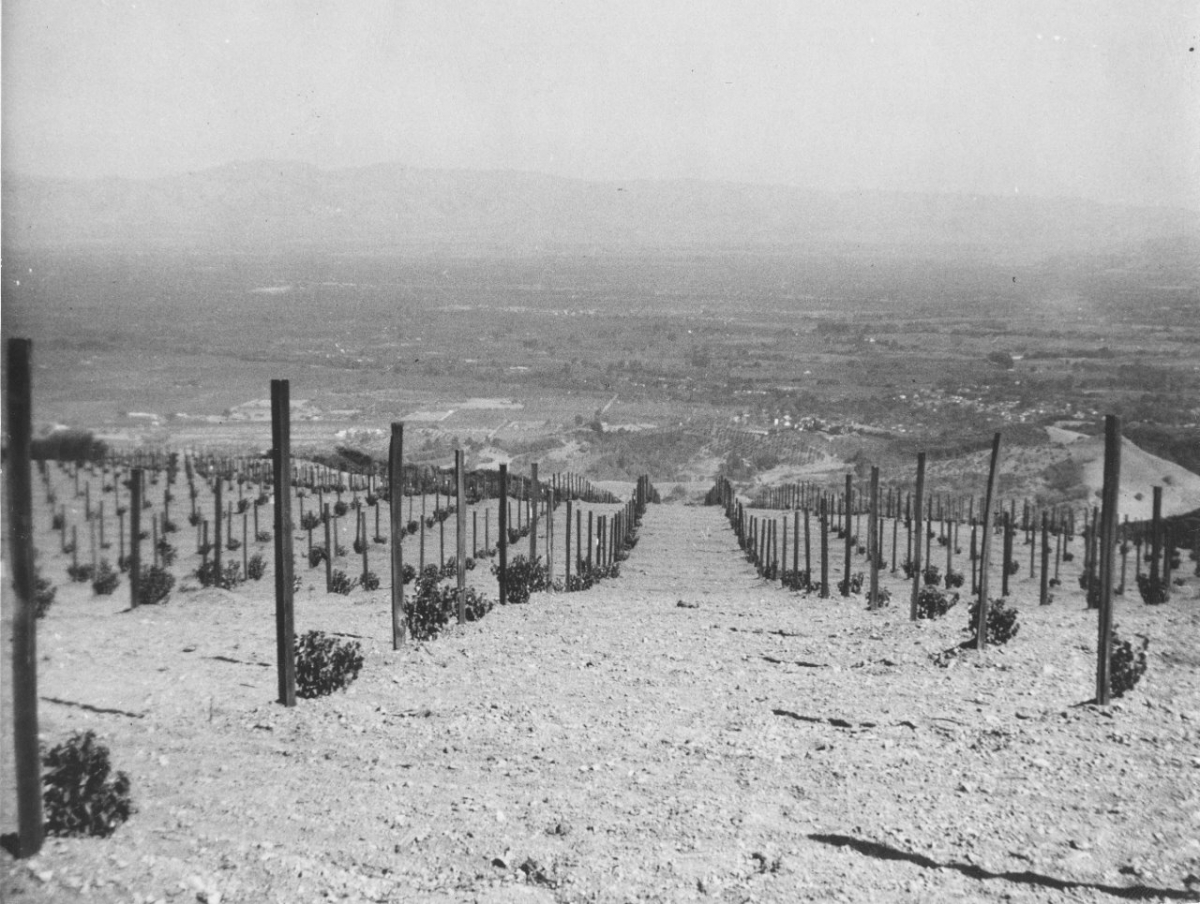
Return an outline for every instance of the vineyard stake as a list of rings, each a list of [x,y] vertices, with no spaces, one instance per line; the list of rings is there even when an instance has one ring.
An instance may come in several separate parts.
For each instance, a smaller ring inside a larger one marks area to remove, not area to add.
[[[218,473],[215,481],[214,496],[215,500],[214,505],[215,512],[213,522],[214,526],[213,559],[215,576],[219,585],[221,579],[222,535],[222,525],[224,513],[222,503],[222,479]],[[131,508],[141,507],[134,503]]]
[[[852,495],[853,491],[852,476],[848,473],[845,477],[845,513],[843,521],[843,527],[845,534],[844,576],[841,591],[842,597],[850,597],[851,560],[853,541],[851,526],[853,522],[851,514]]]
[[[829,569],[829,510],[826,496],[822,494],[820,505],[821,551],[821,577],[820,598],[824,599],[829,597],[828,573]]]
[[[403,423],[392,422],[389,448],[388,471],[391,564],[392,572],[391,601],[392,627],[392,650],[398,650],[405,641],[406,631],[406,620],[404,610],[403,558],[402,543],[402,497]]]
[[[538,464],[535,462],[530,465],[531,471],[529,489],[531,503],[529,524],[530,550],[529,556],[531,564],[537,560],[537,537],[540,494],[540,488],[538,478]]]
[[[131,608],[135,608],[139,605],[140,577],[140,525],[142,494],[142,469],[135,468],[131,470],[130,534],[130,580]]]
[[[976,649],[983,651],[986,647],[986,630],[989,601],[988,596],[989,565],[992,529],[992,506],[997,476],[997,469],[1002,435],[998,432],[994,435],[983,515],[983,524],[980,557],[978,608],[976,626]]]
[[[286,707],[296,706],[295,685],[294,634],[292,525],[291,516],[290,397],[289,380],[271,380],[273,482],[275,498],[274,528],[276,611],[276,635],[279,702]]]
[[[913,513],[913,526],[914,540],[911,551],[911,561],[913,569],[913,582],[910,607],[910,620],[915,621],[918,616],[918,599],[923,577],[921,565],[921,542],[923,530],[922,521],[922,507],[924,495],[926,452],[919,452],[918,459],[916,485],[916,497]]]
[[[499,603],[504,606],[507,602],[507,590],[506,586],[507,568],[508,524],[508,471],[506,462],[499,464],[498,529],[499,572],[498,576],[499,586]]]
[[[877,466],[871,466],[868,528],[870,536],[867,550],[870,561],[870,575],[869,608],[874,609],[879,607],[879,569],[878,532],[880,527],[879,518],[879,470]]]
[[[322,503],[322,518],[323,524],[325,553],[326,593],[332,593],[332,564],[334,547],[331,543],[331,515],[329,503]]]
[[[1153,494],[1152,511],[1150,579],[1153,586],[1157,586],[1160,574],[1160,558],[1162,551],[1162,486],[1154,486],[1152,490]]]
[[[1049,596],[1049,570],[1050,548],[1048,529],[1048,514],[1043,509],[1041,521],[1041,554],[1040,605],[1048,605],[1050,601]]]
[[[565,589],[570,592],[572,563],[571,553],[573,500],[568,497],[566,501],[565,548],[564,568],[565,574]]]
[[[32,417],[30,358],[32,343],[30,339],[10,338],[7,344],[7,382],[6,391],[8,495],[13,581],[15,600],[12,616],[12,660],[13,756],[16,775],[18,823],[18,857],[25,858],[37,854],[43,843],[42,779],[38,735],[37,653],[36,647],[35,554],[33,535],[31,457]]]
[[[457,615],[459,625],[466,623],[466,519],[465,464],[464,451],[456,448],[455,455],[456,522],[456,565],[457,587]]]
[[[1099,613],[1097,658],[1096,699],[1099,705],[1109,705],[1111,692],[1112,598],[1113,556],[1118,515],[1121,444],[1120,418],[1109,414],[1106,419],[1104,478],[1102,493],[1103,510],[1100,536]]]

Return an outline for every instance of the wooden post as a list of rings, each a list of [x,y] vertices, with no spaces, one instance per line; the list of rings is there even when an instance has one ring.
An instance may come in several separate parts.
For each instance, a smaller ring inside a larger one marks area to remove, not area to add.
[[[913,512],[913,524],[914,540],[912,544],[911,559],[914,572],[910,606],[910,620],[917,621],[918,613],[918,599],[923,580],[921,560],[921,541],[923,536],[922,513],[924,490],[926,459],[926,453],[921,451],[918,455],[915,501]]]
[[[538,464],[535,462],[530,465],[531,471],[529,487],[530,505],[530,516],[529,525],[530,551],[529,556],[531,564],[536,562],[538,545],[537,540],[538,523],[539,519],[540,489],[538,478]]]
[[[565,590],[570,591],[572,564],[571,552],[573,500],[568,496],[566,503],[565,546],[564,564],[565,580]]]
[[[986,648],[986,630],[989,602],[988,595],[989,567],[992,530],[992,506],[995,489],[1001,441],[1001,434],[997,432],[994,436],[983,515],[979,583],[978,608],[976,626],[976,648],[982,650]]]
[[[499,571],[498,575],[499,589],[499,603],[504,606],[507,602],[507,590],[506,585],[507,565],[508,529],[508,476],[506,463],[499,463],[499,488],[498,533]]]
[[[35,570],[35,553],[33,537],[31,459],[32,417],[31,384],[31,339],[13,338],[7,341],[6,393],[8,497],[14,602],[11,629],[12,658],[13,754],[17,785],[18,857],[31,857],[40,851],[44,838],[41,767],[38,737],[38,717]]]
[[[871,466],[868,530],[870,535],[867,547],[870,564],[869,608],[873,609],[878,607],[879,587],[879,545],[878,541],[879,521],[879,470],[877,466]]]
[[[1152,585],[1156,586],[1159,580],[1160,572],[1160,560],[1162,552],[1162,486],[1153,486],[1152,491],[1153,495],[1151,533],[1151,558],[1149,574]]]
[[[402,540],[403,532],[402,492],[403,488],[403,423],[392,422],[389,448],[388,471],[391,563],[392,573],[391,603],[392,621],[392,650],[398,650],[405,641],[407,628],[404,597]]]
[[[1002,511],[1001,515],[1002,527],[1002,558],[1001,593],[1002,597],[1007,598],[1009,594],[1009,563],[1011,559],[1013,526],[1010,511]]]
[[[334,550],[334,542],[331,537],[331,532],[333,520],[329,503],[323,503],[321,510],[324,534],[326,586],[326,593],[332,592],[332,571]],[[309,533],[311,550],[311,530]]]
[[[852,528],[853,523],[851,509],[853,488],[852,481],[852,475],[848,474],[845,477],[845,513],[843,521],[843,527],[845,532],[843,582],[840,594],[844,597],[850,597],[851,561],[853,543]]]
[[[1099,705],[1109,705],[1111,692],[1110,668],[1111,664],[1113,564],[1118,516],[1121,444],[1120,419],[1114,415],[1107,415],[1106,420],[1104,478],[1102,493],[1103,510],[1100,531],[1099,615],[1097,661],[1096,700]]]
[[[1049,596],[1049,574],[1050,546],[1048,528],[1048,514],[1043,509],[1041,521],[1041,564],[1040,587],[1040,605],[1048,605],[1050,601]]]
[[[292,520],[291,514],[290,397],[289,380],[271,380],[273,484],[275,500],[274,525],[277,666],[279,702],[286,707],[296,706],[295,683],[294,635]]]
[[[456,525],[456,565],[457,587],[457,618],[460,625],[466,623],[466,502],[465,479],[465,458],[463,449],[455,449]]]
[[[135,608],[139,605],[140,591],[140,524],[142,504],[142,494],[143,472],[141,468],[133,468],[131,472],[130,533],[130,566],[129,570],[130,580],[131,608]]]
[[[821,499],[820,508],[821,550],[821,573],[820,598],[828,598],[829,592],[828,574],[829,570],[829,511],[827,497],[823,494]]]

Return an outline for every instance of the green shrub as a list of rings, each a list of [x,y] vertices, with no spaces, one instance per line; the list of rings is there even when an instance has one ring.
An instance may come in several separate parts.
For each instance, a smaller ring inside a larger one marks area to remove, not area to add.
[[[1149,643],[1148,638],[1142,637],[1139,649],[1128,641],[1120,639],[1114,627],[1111,638],[1110,683],[1112,694],[1117,697],[1122,696],[1137,684],[1147,669],[1147,659],[1146,652]]]
[[[366,591],[374,591],[379,589],[381,583],[379,577],[374,572],[367,570],[359,577],[359,585]]]
[[[47,579],[35,570],[35,577],[34,581],[35,589],[34,595],[35,611],[35,617],[39,619],[46,616],[54,601],[56,593],[56,587]]]
[[[947,589],[955,589],[963,586],[965,578],[963,573],[952,569],[947,571],[944,579],[945,585]]]
[[[958,603],[958,594],[949,595],[933,585],[925,585],[919,591],[917,603],[917,613],[918,619],[932,619],[942,617]]]
[[[152,566],[143,570],[139,576],[138,595],[138,605],[155,605],[166,601],[174,584],[174,577],[161,566]]]
[[[549,567],[542,563],[540,556],[532,562],[524,556],[515,556],[507,565],[505,588],[507,603],[520,604],[528,602],[532,593],[553,589],[549,576]],[[492,573],[498,577],[500,573],[499,564],[492,566]]]
[[[80,583],[90,582],[94,576],[94,569],[91,564],[83,563],[68,565],[67,572],[72,581]]]
[[[43,772],[42,779],[46,834],[61,836],[108,836],[135,811],[129,794],[130,782],[128,775],[119,771],[113,776],[108,748],[96,742],[94,731],[74,734],[65,742],[50,749],[42,758]]]
[[[936,565],[928,564],[923,570],[922,576],[924,584],[930,586],[937,586],[941,581],[941,575],[940,570]]]
[[[1003,599],[994,599],[989,602],[985,632],[985,641],[987,645],[1003,645],[1017,635],[1019,629],[1017,609],[1007,605]],[[972,643],[977,637],[977,627],[979,611],[979,603],[976,599],[972,604],[968,624],[964,630],[970,633]]]
[[[266,562],[262,554],[256,554],[247,561],[247,578],[253,580],[258,581],[265,575],[266,567]]]
[[[319,631],[310,631],[296,638],[294,643],[297,696],[308,699],[327,695],[346,687],[356,679],[363,665],[363,658],[360,645],[352,641],[340,641]]]
[[[332,592],[344,595],[348,595],[353,589],[357,583],[357,579],[352,579],[343,571],[339,569],[333,571],[331,575],[330,584]]]
[[[849,581],[848,590],[850,594],[859,594],[862,590],[865,575],[861,572],[856,572],[849,577]],[[847,580],[844,579],[838,583],[838,593],[847,594]]]
[[[92,582],[93,591],[98,595],[110,595],[115,592],[120,582],[119,574],[106,559],[102,559],[98,567]]]
[[[1169,595],[1169,584],[1161,578],[1153,579],[1149,574],[1139,574],[1136,578],[1139,591],[1145,603],[1149,605],[1160,605],[1167,602]]]

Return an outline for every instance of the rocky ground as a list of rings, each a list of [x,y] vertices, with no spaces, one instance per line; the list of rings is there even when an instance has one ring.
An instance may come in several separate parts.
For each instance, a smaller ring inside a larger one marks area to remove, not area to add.
[[[1148,608],[1133,596],[1117,602],[1120,634],[1150,637],[1149,672],[1135,690],[1109,707],[1093,706],[1096,628],[1069,571],[1054,605],[1038,608],[1035,581],[1015,582],[1021,632],[1009,645],[936,665],[931,657],[963,640],[964,605],[937,622],[909,623],[904,604],[869,613],[862,598],[818,600],[765,583],[744,560],[718,509],[652,505],[623,576],[585,593],[537,596],[428,643],[391,651],[386,594],[299,595],[296,628],[337,632],[362,643],[367,664],[349,691],[286,709],[275,703],[273,597],[266,581],[237,591],[177,590],[165,606],[127,611],[125,595],[97,599],[82,585],[66,586],[40,630],[42,725],[47,744],[92,727],[132,778],[137,814],[108,839],[49,839],[42,854],[28,861],[0,860],[0,892],[13,902],[420,901],[509,902],[742,901],[1097,902],[1118,899],[1200,901],[1200,609],[1194,576],[1166,606]],[[14,829],[11,758],[5,756],[3,831]],[[888,577],[894,600],[903,599],[902,581]]]

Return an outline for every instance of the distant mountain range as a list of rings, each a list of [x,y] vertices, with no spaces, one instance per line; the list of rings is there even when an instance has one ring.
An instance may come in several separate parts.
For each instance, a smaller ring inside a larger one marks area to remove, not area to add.
[[[591,182],[530,173],[414,169],[393,164],[325,171],[302,163],[259,161],[152,179],[59,179],[5,174],[3,182],[3,241],[5,248],[190,249],[213,251],[320,250],[383,253],[442,249],[477,253],[585,249],[788,249],[883,246],[933,253],[1034,256],[1107,251],[1184,239],[1189,245],[1200,236],[1200,213],[1185,209],[1128,207],[1071,199],[878,192],[827,192],[786,187],[691,181]]]

